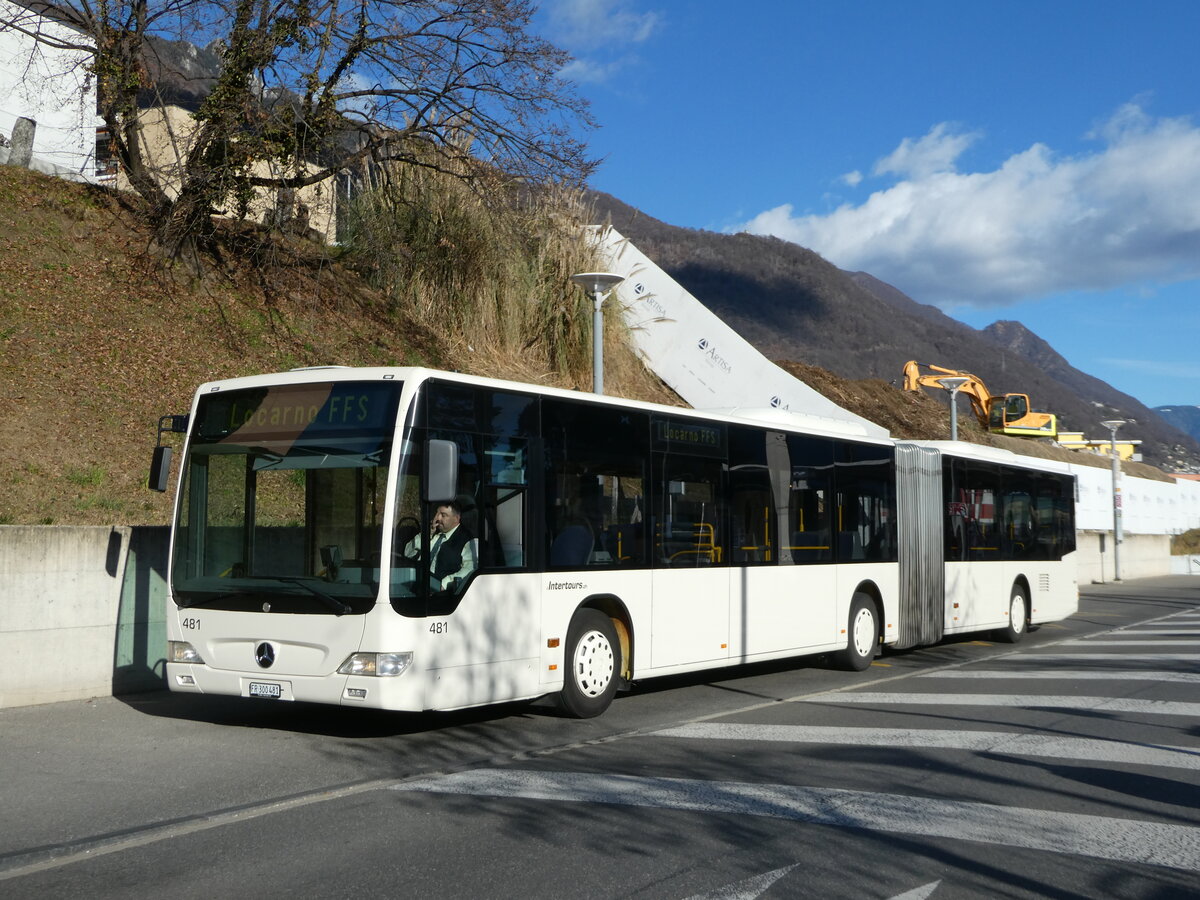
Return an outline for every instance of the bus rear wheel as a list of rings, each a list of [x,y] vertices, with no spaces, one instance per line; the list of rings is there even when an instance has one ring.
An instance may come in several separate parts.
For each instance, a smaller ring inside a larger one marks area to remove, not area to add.
[[[840,653],[838,660],[840,667],[854,671],[864,671],[869,667],[876,654],[879,644],[880,631],[876,607],[870,596],[862,592],[856,592],[852,600],[848,621],[846,649]]]
[[[1011,594],[1008,621],[1006,626],[996,630],[995,637],[998,641],[1011,644],[1019,643],[1027,629],[1029,604],[1024,589],[1019,585],[1014,585]]]
[[[590,718],[600,715],[609,707],[616,692],[621,667],[620,646],[613,623],[607,615],[592,609],[583,609],[576,613],[570,624],[564,659],[567,670],[564,674],[564,685],[558,699],[560,709],[574,718]]]

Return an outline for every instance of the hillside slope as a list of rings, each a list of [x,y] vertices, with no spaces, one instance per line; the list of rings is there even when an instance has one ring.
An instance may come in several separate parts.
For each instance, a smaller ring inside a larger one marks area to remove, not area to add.
[[[371,321],[369,292],[318,255],[298,256],[281,244],[274,265],[234,266],[199,277],[161,270],[147,253],[149,241],[133,211],[108,192],[5,167],[0,169],[0,219],[13,223],[0,237],[0,524],[85,524],[166,522],[169,498],[146,490],[144,481],[159,415],[186,412],[196,385],[212,378],[328,362],[428,360],[429,341],[398,339]]]
[[[843,272],[812,251],[778,239],[746,234],[723,234],[669,226],[607,195],[596,194],[594,220],[611,223],[689,291],[769,357],[798,361],[830,370],[848,379],[876,378],[898,383],[904,363],[910,359],[974,372],[996,393],[1028,393],[1035,408],[1056,412],[1062,429],[1097,434],[1102,419],[1121,418],[1134,422],[1121,433],[1142,440],[1147,462],[1182,470],[1200,470],[1200,443],[1173,427],[1135,399],[1074,368],[1042,340],[1017,323],[998,323],[981,332],[953,319],[931,306],[919,303],[869,274]]]
[[[151,492],[144,487],[159,415],[187,412],[196,386],[208,380],[310,365],[431,365],[494,376],[541,380],[576,388],[552,373],[522,367],[519,351],[506,361],[453,353],[455,336],[433,333],[394,302],[384,302],[357,274],[333,259],[333,252],[306,242],[271,239],[252,229],[229,226],[222,260],[208,260],[202,275],[166,267],[149,252],[149,236],[129,201],[102,189],[65,182],[24,170],[0,166],[0,220],[9,224],[0,235],[0,524],[154,524],[168,521],[170,496]],[[606,370],[611,392],[670,403],[673,397],[626,353],[613,352]],[[590,320],[590,310],[580,302],[567,310]]]

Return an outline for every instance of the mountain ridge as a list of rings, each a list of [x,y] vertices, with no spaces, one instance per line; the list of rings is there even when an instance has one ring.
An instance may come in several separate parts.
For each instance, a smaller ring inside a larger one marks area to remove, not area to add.
[[[1200,406],[1183,404],[1155,406],[1154,411],[1163,418],[1181,431],[1200,441]]]

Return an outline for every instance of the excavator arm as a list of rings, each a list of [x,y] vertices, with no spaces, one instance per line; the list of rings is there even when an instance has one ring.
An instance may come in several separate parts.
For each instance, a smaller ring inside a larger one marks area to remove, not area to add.
[[[915,361],[908,361],[904,367],[904,390],[920,393],[921,387],[933,387],[946,389],[939,379],[947,377],[956,377],[968,379],[957,391],[964,394],[970,398],[972,410],[984,430],[989,428],[989,413],[993,399],[985,384],[977,377],[970,373],[929,364],[920,364]],[[929,370],[922,373],[922,369]]]

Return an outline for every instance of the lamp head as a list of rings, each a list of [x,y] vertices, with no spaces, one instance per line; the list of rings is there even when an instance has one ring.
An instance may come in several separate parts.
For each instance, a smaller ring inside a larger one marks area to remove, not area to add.
[[[625,280],[624,276],[611,273],[597,272],[593,273],[581,273],[570,276],[571,281],[593,294],[600,293],[606,293]]]
[[[938,383],[951,392],[955,392],[968,382],[970,379],[964,377],[950,376],[937,379]]]

